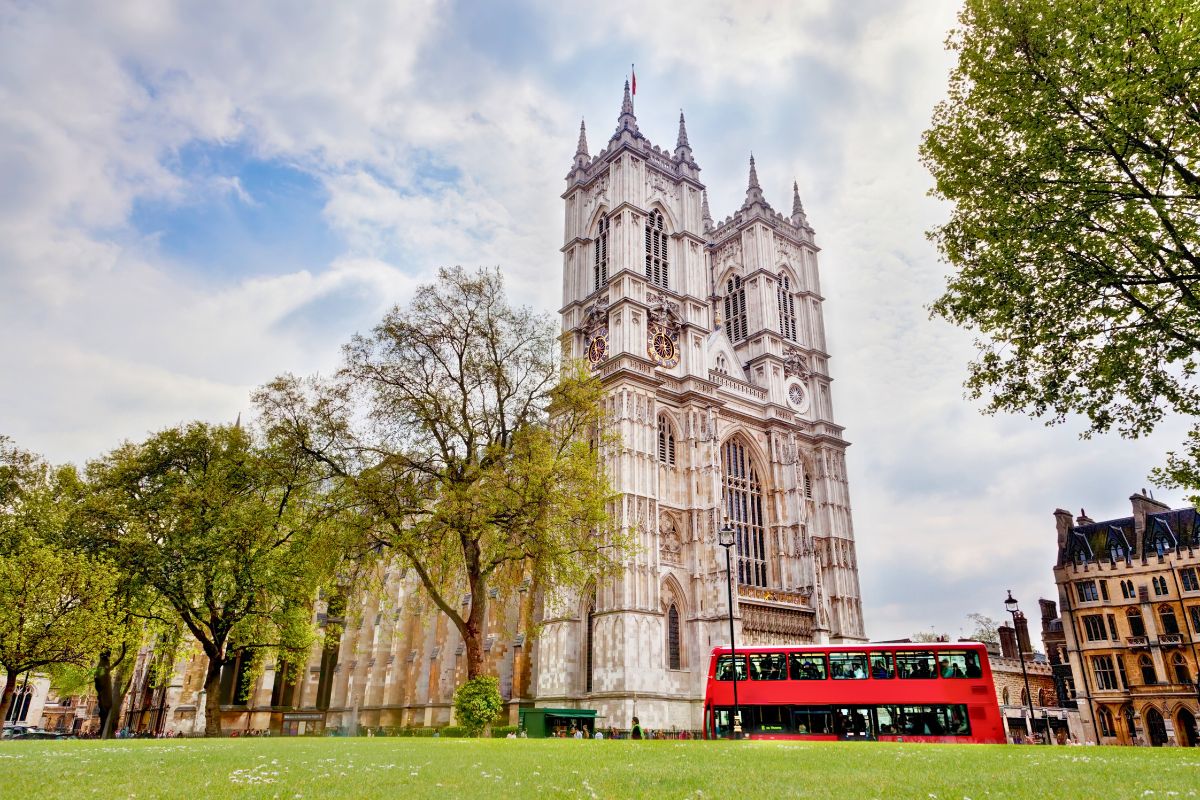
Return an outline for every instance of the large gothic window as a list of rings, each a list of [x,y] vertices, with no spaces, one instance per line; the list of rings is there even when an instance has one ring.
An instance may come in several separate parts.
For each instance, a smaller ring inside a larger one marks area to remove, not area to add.
[[[737,542],[737,573],[739,585],[766,586],[768,576],[762,489],[755,466],[743,441],[736,437],[724,444],[722,456],[726,512],[729,522],[735,527]]]
[[[730,340],[735,343],[747,338],[747,321],[745,291],[740,276],[735,275],[727,281],[726,294],[724,300],[724,309],[726,321],[726,327]]]
[[[676,451],[675,438],[669,421],[665,415],[660,415],[658,423],[658,462],[668,466],[676,466]]]
[[[585,658],[586,692],[591,693],[593,689],[594,661],[594,633],[595,605],[593,601],[587,609],[586,618],[586,640],[585,644],[586,648]]]
[[[681,670],[681,655],[680,620],[677,606],[672,602],[667,613],[667,636],[668,668],[674,670]]]
[[[669,288],[668,273],[667,238],[664,230],[663,215],[659,210],[653,210],[647,219],[645,227],[645,270],[646,278],[653,284],[665,289]]]
[[[594,241],[594,290],[598,290],[608,285],[608,246],[609,220],[607,216],[602,216],[599,221],[596,235]]]
[[[780,334],[789,340],[796,341],[797,337],[797,329],[794,298],[791,290],[789,277],[785,274],[780,274],[777,292],[780,322]]]

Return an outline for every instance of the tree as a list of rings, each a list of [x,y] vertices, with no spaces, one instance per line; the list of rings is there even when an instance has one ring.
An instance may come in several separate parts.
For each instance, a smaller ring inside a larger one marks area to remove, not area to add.
[[[469,272],[443,268],[436,284],[420,287],[407,308],[394,307],[370,335],[354,337],[344,350],[344,365],[332,381],[281,376],[255,394],[256,405],[271,436],[322,462],[356,504],[370,536],[414,570],[432,601],[457,629],[464,640],[468,680],[481,675],[489,588],[504,593],[530,576],[541,585],[575,585],[615,567],[629,547],[628,539],[610,529],[607,507],[613,497],[600,456],[604,438],[600,383],[577,365],[562,366],[555,326],[547,316],[508,306],[498,271]]]
[[[19,677],[28,671],[64,665],[89,666],[103,644],[106,627],[103,600],[110,593],[116,577],[108,564],[61,546],[72,508],[77,501],[79,483],[72,468],[54,470],[38,456],[15,447],[7,437],[0,437],[0,664],[6,675],[0,702],[0,720],[7,714]]]
[[[945,100],[938,105],[920,151],[937,184],[933,194],[954,203],[949,221],[929,234],[956,270],[931,313],[978,333],[978,359],[969,366],[968,391],[977,399],[989,394],[987,410],[1024,412],[1055,425],[1072,413],[1087,416],[1090,434],[1115,428],[1126,437],[1149,433],[1168,411],[1196,417],[1200,410],[1196,377],[1200,330],[1200,100],[1195,90],[1200,72],[1200,10],[1192,0],[1066,2],[1062,0],[968,0],[947,45],[959,55]]]
[[[999,644],[999,639],[998,628],[999,624],[996,620],[981,613],[972,613],[967,615],[967,618],[973,622],[975,627],[970,637],[973,641],[985,643]]]
[[[88,477],[94,495],[92,526],[93,546],[117,563],[123,571],[152,588],[170,614],[196,638],[208,659],[205,681],[206,735],[220,735],[221,671],[242,658],[257,664],[267,651],[306,650],[313,638],[313,604],[321,587],[333,579],[342,554],[338,520],[325,501],[320,478],[309,461],[271,448],[240,426],[220,426],[198,423],[162,431],[139,444],[125,444],[88,466]]]
[[[499,681],[495,676],[481,675],[467,681],[455,691],[453,700],[456,719],[472,736],[476,736],[495,721],[503,708],[503,701],[499,688]]]

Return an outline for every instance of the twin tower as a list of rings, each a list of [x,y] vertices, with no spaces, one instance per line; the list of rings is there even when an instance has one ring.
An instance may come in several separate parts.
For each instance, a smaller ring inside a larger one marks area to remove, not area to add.
[[[681,113],[674,151],[657,148],[640,132],[627,83],[616,130],[598,155],[590,154],[583,127],[566,181],[562,329],[576,357],[587,360],[603,381],[608,421],[620,442],[607,453],[608,471],[619,497],[612,512],[619,525],[636,532],[638,550],[620,576],[547,600],[536,659],[536,704],[595,708],[606,723],[626,727],[634,714],[651,728],[698,728],[709,651],[729,641],[725,554],[717,530],[726,523],[736,530],[733,569],[737,643],[856,642],[864,637],[842,428],[834,420],[816,246],[797,191],[789,217],[775,211],[764,198],[752,157],[745,200],[732,216],[714,223]]]

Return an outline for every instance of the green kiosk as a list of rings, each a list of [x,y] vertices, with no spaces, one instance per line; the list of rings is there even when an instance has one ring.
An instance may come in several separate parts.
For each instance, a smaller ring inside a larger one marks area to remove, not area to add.
[[[562,734],[570,736],[573,728],[582,728],[586,737],[590,738],[594,734],[597,711],[592,709],[527,708],[519,710],[519,725],[526,731],[528,738],[547,738]]]

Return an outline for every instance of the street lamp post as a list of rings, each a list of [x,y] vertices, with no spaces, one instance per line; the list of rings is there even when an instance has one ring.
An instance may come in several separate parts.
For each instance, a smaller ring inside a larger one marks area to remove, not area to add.
[[[731,561],[730,551],[736,541],[736,532],[726,519],[718,533],[719,544],[725,549],[727,570],[727,586],[729,610],[730,643],[733,678],[733,695],[734,711],[732,729],[732,738],[741,739],[742,731],[740,723],[740,709],[738,699],[738,682],[737,655],[735,643],[734,628]]]
[[[1006,609],[1012,616],[1014,629],[1016,635],[1018,654],[1024,682],[1030,725],[1036,728],[1036,723],[1033,710],[1032,697],[1026,667],[1024,660],[1020,632],[1017,622],[1017,613],[1019,613],[1018,602],[1012,595],[1011,590],[1009,590],[1004,604]],[[1046,739],[1039,731],[1039,737],[1046,744]]]

